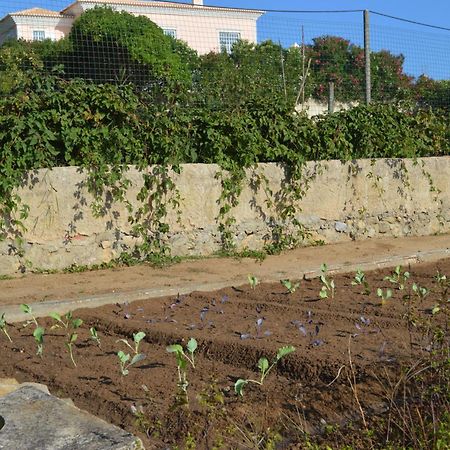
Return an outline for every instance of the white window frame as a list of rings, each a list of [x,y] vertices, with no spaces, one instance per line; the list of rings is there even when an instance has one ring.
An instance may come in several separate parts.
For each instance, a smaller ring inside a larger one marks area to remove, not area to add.
[[[46,39],[46,35],[45,30],[32,30],[32,35],[33,41],[42,41]],[[39,33],[39,37],[38,35]]]
[[[177,29],[172,27],[162,27],[162,29],[165,35],[172,37],[172,38],[177,39]]]
[[[227,53],[231,53],[232,48],[234,44],[242,39],[241,35],[242,37],[241,31],[233,30],[219,30],[218,38],[219,46],[219,52],[226,51]],[[228,37],[229,42],[223,45],[222,42],[222,34],[226,34],[230,35],[232,34],[237,35],[237,39],[232,42]]]

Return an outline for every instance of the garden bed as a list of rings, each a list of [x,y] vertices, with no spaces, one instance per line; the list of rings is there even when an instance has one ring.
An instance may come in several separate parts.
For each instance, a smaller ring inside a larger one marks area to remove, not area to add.
[[[257,284],[228,288],[213,292],[195,292],[189,295],[163,298],[75,311],[72,317],[82,319],[73,348],[75,367],[65,346],[66,332],[63,328],[51,329],[54,319],[37,320],[45,329],[42,359],[37,355],[32,323],[26,327],[19,324],[7,326],[12,342],[1,332],[2,357],[0,364],[0,376],[14,377],[19,381],[35,381],[47,384],[54,395],[72,398],[76,405],[141,437],[146,448],[195,448],[208,448],[304,448],[304,441],[309,439],[338,444],[343,442],[358,446],[369,440],[385,439],[387,422],[393,439],[397,421],[393,413],[398,405],[397,391],[400,385],[406,389],[402,391],[404,404],[420,405],[428,387],[442,375],[439,355],[448,350],[448,309],[450,258],[436,263],[399,268],[397,275],[391,270],[368,272],[357,284],[354,273],[341,275],[325,274],[330,290],[323,290],[324,283],[319,279],[301,280],[293,293],[283,284]],[[177,359],[165,350],[168,345],[179,343],[185,347],[191,337],[199,343],[194,355],[195,368],[187,365],[187,397],[178,387]],[[273,362],[278,350],[283,346],[295,346],[295,351],[280,359],[261,386],[251,382],[244,385],[242,397],[235,392],[234,385],[238,379],[260,380],[257,363],[262,356]],[[127,339],[133,347],[133,334],[140,330],[146,334],[138,349],[146,358],[130,367],[128,375],[121,375],[117,354],[120,349],[132,356],[132,352],[121,339]],[[423,370],[420,382],[402,373]],[[100,345],[91,338],[90,327],[97,329]],[[330,284],[332,278],[335,284],[334,299]],[[320,298],[320,290],[327,293],[328,298]],[[393,297],[384,299],[390,288]]]

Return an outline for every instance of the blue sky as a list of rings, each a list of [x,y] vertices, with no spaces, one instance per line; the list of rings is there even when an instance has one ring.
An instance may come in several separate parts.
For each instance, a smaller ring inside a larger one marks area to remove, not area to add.
[[[405,58],[405,71],[411,75],[418,76],[423,73],[435,79],[450,79],[450,31],[434,29],[371,14],[371,38],[373,50],[387,49],[396,54],[403,54]],[[246,8],[288,10],[342,10],[367,9],[390,15],[443,27],[450,28],[450,0],[204,0],[204,5],[209,5]],[[355,13],[326,14],[306,13],[267,13],[258,22],[258,40],[271,39],[286,46],[301,42],[302,28],[307,44],[314,37],[328,34],[341,36],[358,45],[363,45],[362,12]],[[2,17],[9,12],[39,6],[59,11],[74,0],[0,0],[0,16]],[[191,0],[183,0],[184,3],[191,3]]]
[[[417,76],[423,73],[437,79],[450,79],[450,31],[440,30],[416,25],[372,14],[370,18],[372,50],[387,49],[396,54],[403,54],[405,58],[405,71],[411,75]],[[288,10],[343,10],[366,9],[386,14],[450,29],[450,0],[304,0],[204,0],[205,5],[230,6],[246,8]],[[306,42],[319,35],[330,34],[339,35],[358,45],[363,45],[362,13],[327,14],[296,14],[268,13],[260,19],[258,39],[263,40],[269,38],[275,41],[279,41],[284,45],[289,45],[296,41],[299,42],[300,31],[303,26]]]

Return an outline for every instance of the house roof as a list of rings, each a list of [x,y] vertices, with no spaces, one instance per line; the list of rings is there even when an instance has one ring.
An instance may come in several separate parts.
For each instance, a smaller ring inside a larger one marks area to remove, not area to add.
[[[27,9],[7,14],[10,16],[21,16],[44,17],[55,17],[59,18],[64,17],[73,17],[72,15],[68,14],[64,14],[61,12],[40,8],[30,8],[32,9]]]
[[[156,1],[122,0],[76,0],[60,12],[63,13],[75,5],[86,3],[104,5],[116,5],[148,7],[163,7],[184,10],[196,10],[224,12],[233,12],[252,13],[258,16],[264,14],[265,11],[260,10],[246,9],[222,7],[197,5],[184,3],[179,3],[167,1]]]

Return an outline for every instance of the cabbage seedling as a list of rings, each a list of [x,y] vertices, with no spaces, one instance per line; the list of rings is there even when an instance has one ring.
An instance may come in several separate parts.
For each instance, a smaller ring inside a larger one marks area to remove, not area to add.
[[[42,359],[43,351],[43,347],[45,330],[43,327],[37,326],[39,327],[36,327],[33,333],[34,338],[37,345],[37,351],[36,355],[40,356]]]
[[[256,276],[248,274],[248,279],[251,289],[255,289],[258,284],[260,283],[258,278]]]
[[[388,288],[385,292],[382,288],[378,288],[377,291],[377,295],[381,300],[381,304],[384,305],[388,299],[390,299],[392,296],[392,290]]]
[[[0,317],[0,329],[6,336],[11,343],[12,341],[12,340],[7,330],[7,325],[5,317],[5,313],[1,313],[3,314]]]
[[[320,279],[322,283],[322,287],[319,293],[320,298],[324,299],[329,297],[329,294],[331,294],[331,298],[334,299],[335,289],[335,284],[333,279],[327,277],[327,273],[328,269],[327,265],[325,263],[321,265],[321,269],[322,275],[321,273]]]
[[[197,342],[194,338],[190,338],[186,346],[186,349],[190,356],[187,355],[180,344],[173,344],[166,347],[167,352],[174,353],[177,362],[178,376],[178,385],[181,390],[185,393],[187,392],[188,383],[187,379],[186,368],[188,362],[195,370],[195,366],[194,353],[198,346]]]
[[[132,365],[137,363],[141,361],[147,357],[143,354],[141,353],[135,354],[132,359],[129,353],[127,354],[120,350],[117,354],[119,361],[119,362],[121,373],[124,376],[128,375],[129,371],[128,368]]]
[[[397,285],[399,290],[404,290],[406,282],[410,277],[410,273],[406,271],[402,273],[402,268],[399,264],[394,270],[391,274],[390,276],[387,276],[383,279]]]
[[[67,349],[70,356],[71,360],[76,368],[76,363],[74,359],[73,352],[73,346],[78,338],[78,334],[74,331],[81,326],[83,322],[82,319],[74,318],[72,312],[70,311],[63,316],[63,317],[55,312],[50,313],[50,317],[54,319],[57,323],[52,326],[52,329],[57,328],[64,328],[66,332],[66,340],[65,345]]]
[[[20,307],[22,311],[23,312],[30,315],[31,319],[26,321],[23,326],[25,327],[33,323],[34,323],[36,327],[39,327],[39,325],[36,319],[33,314],[32,307],[27,304],[21,304]]]
[[[243,396],[243,389],[245,385],[249,383],[253,383],[262,386],[264,381],[264,380],[276,364],[285,356],[295,351],[295,347],[291,346],[284,346],[279,349],[276,356],[275,360],[269,365],[269,360],[265,357],[260,358],[257,365],[261,375],[259,380],[247,379],[238,379],[234,386],[235,391],[238,395]]]
[[[363,286],[364,290],[362,293],[364,295],[370,295],[370,289],[364,272],[360,269],[358,269],[355,275],[354,279],[351,283],[352,286],[360,285]]]
[[[140,331],[141,332],[133,333],[133,337],[134,347],[129,343],[127,339],[120,339],[115,342],[122,342],[126,344],[133,352],[135,355],[139,353],[139,349],[140,343],[146,335],[144,332]]]
[[[101,343],[100,339],[98,335],[98,333],[95,327],[91,327],[90,330],[90,336],[91,340],[92,340],[97,344],[100,349],[101,347]]]
[[[117,355],[119,360],[120,369],[123,376],[126,376],[129,372],[128,368],[133,365],[143,360],[146,356],[139,352],[140,341],[141,342],[145,336],[145,332],[139,331],[141,332],[133,333],[133,337],[134,347],[125,339],[120,339],[115,342],[124,342],[134,353],[133,357],[130,356],[130,354],[127,354],[122,351],[118,351]]]
[[[286,280],[280,280],[280,283],[287,289],[290,294],[294,293],[298,288],[300,286],[300,282],[293,283],[288,279],[284,279]]]

